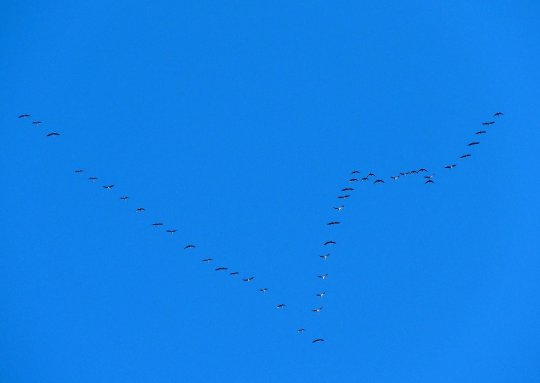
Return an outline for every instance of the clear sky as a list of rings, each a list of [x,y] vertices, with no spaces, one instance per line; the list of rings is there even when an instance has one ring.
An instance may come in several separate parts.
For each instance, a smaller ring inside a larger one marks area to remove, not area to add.
[[[398,383],[540,382],[540,272],[538,178],[540,75],[540,3],[531,0],[381,1],[94,1],[19,1],[2,3],[0,14],[0,168],[2,172],[0,219],[0,381],[8,383],[183,382],[355,382]],[[385,176],[385,185],[359,184],[342,212],[336,213],[337,196],[353,169]],[[482,136],[470,159],[459,160],[482,123],[498,110],[506,114]],[[390,174],[423,167],[435,174],[435,184],[425,185],[421,175],[390,181]],[[318,259],[328,238],[338,242],[326,263]],[[240,272],[239,279],[213,270],[218,265]],[[325,222],[338,219],[343,224],[329,228]],[[183,251],[185,243],[196,243],[197,249]],[[30,120],[18,120],[20,113],[32,113]],[[166,223],[164,229],[150,226],[156,220]],[[441,166],[455,162],[459,166],[449,171]],[[319,290],[328,292],[321,301],[314,296]],[[242,282],[241,278],[253,275],[253,283]],[[44,121],[39,127],[31,124],[33,118]],[[55,130],[61,137],[44,137]],[[330,273],[324,282],[315,276]],[[309,311],[323,305],[321,314]],[[321,336],[325,343],[310,343]],[[165,228],[179,229],[173,236]]]

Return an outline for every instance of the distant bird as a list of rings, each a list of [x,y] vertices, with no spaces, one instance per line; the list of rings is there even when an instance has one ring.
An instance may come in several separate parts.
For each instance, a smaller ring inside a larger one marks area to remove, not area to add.
[[[33,120],[32,124],[37,125],[41,124],[42,122],[38,120],[34,121]]]
[[[325,254],[318,256],[324,260],[327,260],[330,255],[329,253]]]
[[[304,333],[305,331],[305,329],[303,328],[297,329],[297,332],[300,333]]]
[[[311,342],[313,343],[317,343],[324,342],[325,340],[321,338],[316,338],[318,339],[315,339]]]
[[[454,164],[451,164],[444,167],[444,168],[448,169],[452,169],[456,167],[458,165]]]
[[[394,180],[400,179],[399,178],[399,176],[391,176],[390,178]]]
[[[342,223],[338,221],[332,221],[326,224],[329,225],[336,225]]]
[[[316,277],[323,279],[323,280],[327,278],[328,276],[328,274],[321,274],[323,275],[319,275]]]
[[[260,288],[259,291],[263,293],[266,293],[268,290],[268,288]]]
[[[319,307],[314,309],[313,309],[310,311],[318,313],[322,311],[323,307]]]
[[[424,168],[422,168],[417,171],[419,172],[427,172],[428,170]]]
[[[481,134],[485,134],[488,132],[484,130],[479,130],[481,131],[478,131],[474,134],[478,135]]]
[[[358,174],[361,173],[357,170],[354,170],[350,173],[353,174]]]
[[[141,207],[139,208],[138,208],[134,211],[138,212],[142,212],[146,210],[146,209]]]
[[[82,169],[77,169],[73,172],[78,173],[82,173],[85,171]]]
[[[368,177],[373,176],[373,177],[377,176],[373,173],[370,173],[366,176]]]
[[[218,267],[214,269],[216,270],[214,271],[224,271],[229,269],[226,267]]]
[[[278,304],[277,306],[276,304],[276,308],[281,309],[285,308],[287,306],[284,304]]]
[[[432,183],[433,183],[435,182],[431,179],[430,179],[426,181],[425,184]]]
[[[317,297],[322,298],[327,294],[325,292],[321,292],[321,293],[316,294]]]
[[[212,259],[214,258],[205,258],[207,259],[203,259],[202,262],[208,263],[214,260]]]
[[[344,188],[340,191],[352,191],[355,189],[348,187]]]
[[[127,196],[122,196],[121,195],[120,200],[127,200],[130,198]]]
[[[365,177],[361,178],[361,181],[367,181],[368,179],[368,177]]]
[[[336,244],[336,242],[334,241],[327,241],[322,245],[326,245],[324,246],[331,244]]]
[[[502,112],[497,112],[492,116],[497,117],[504,115]]]
[[[196,246],[192,244],[189,244],[185,246],[184,249],[185,250],[195,248]]]
[[[385,183],[382,179],[378,179],[374,181],[374,184],[381,183]]]
[[[161,226],[165,225],[161,222],[155,222],[157,223],[153,223],[152,226]]]
[[[60,133],[55,132],[51,132],[46,135],[48,137],[56,136],[60,136]]]
[[[167,229],[166,232],[172,234],[173,234],[178,231],[175,229]]]
[[[337,198],[341,199],[345,199],[350,197],[350,195],[342,195],[337,197]]]
[[[413,170],[409,172],[412,174],[416,174],[419,172],[417,170]]]
[[[354,182],[358,181],[358,178],[351,178],[350,177],[349,182]]]
[[[94,182],[99,178],[95,177],[91,176],[93,177],[90,177],[87,179],[93,182]]]
[[[339,211],[343,210],[345,206],[343,205],[337,207],[333,207],[333,209]]]
[[[463,159],[464,158],[471,157],[471,154],[465,154],[459,157],[459,158]]]
[[[112,185],[104,185],[103,188],[107,189],[111,189],[115,186],[111,184]]]
[[[467,145],[469,146],[473,146],[478,145],[481,143],[477,142],[472,142]]]
[[[234,276],[238,275],[240,273],[238,272],[230,272],[229,275]]]
[[[246,282],[250,282],[255,278],[253,277],[247,277],[249,278],[245,278],[242,280]]]
[[[22,114],[17,117],[19,118],[27,118],[31,116],[30,114]]]
[[[429,176],[424,176],[425,179],[430,179],[434,178],[434,175],[427,175]]]
[[[495,124],[495,121],[489,121],[487,122],[483,122],[482,125],[487,126],[494,124]]]

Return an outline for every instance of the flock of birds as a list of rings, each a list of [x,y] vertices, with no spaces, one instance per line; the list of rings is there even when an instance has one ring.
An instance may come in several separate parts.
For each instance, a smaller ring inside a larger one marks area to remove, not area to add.
[[[350,198],[355,189],[353,186],[357,183],[370,182],[374,184],[384,184],[386,177],[379,177],[371,171],[366,176],[360,176],[361,172],[358,170],[353,170],[348,178],[348,186],[342,188],[340,194],[336,197],[341,201]],[[420,168],[406,171],[401,171],[387,178],[396,181],[403,177],[414,175],[423,174],[423,179],[425,184],[435,184],[435,174],[424,168]],[[217,272],[228,272],[229,275],[234,278],[240,277],[240,272],[232,270],[225,266],[218,266],[213,269]],[[493,120],[482,122],[483,130],[479,130],[475,132],[475,138],[487,133],[487,128],[497,122]],[[252,283],[255,278],[252,274],[242,275],[242,281],[246,283]],[[183,251],[191,251],[197,247],[194,243],[186,243],[183,247]],[[337,243],[330,239],[322,242],[322,246],[327,249]],[[326,291],[317,291],[314,295],[318,301],[326,296]],[[327,226],[332,227],[342,224],[340,220],[335,219],[326,223]],[[333,206],[333,210],[340,214],[345,208],[344,203],[337,206]],[[326,252],[318,257],[325,263],[331,255],[331,252]],[[318,305],[310,311],[317,314],[322,312],[323,306]],[[450,163],[443,166],[444,169],[453,169],[459,166],[455,163]],[[137,206],[134,210],[136,214],[141,214],[145,212],[146,208]],[[329,273],[322,273],[316,276],[316,277],[323,281],[329,277]],[[467,144],[467,147],[471,148],[480,144],[479,140],[474,140]],[[461,161],[472,156],[471,152],[467,152],[458,157]],[[45,137],[55,137],[60,136],[60,133],[52,131],[47,133]],[[114,188],[115,184],[104,184],[100,186],[104,189],[109,190]],[[178,230],[170,227],[164,230],[167,234],[172,235]],[[31,114],[21,114],[17,117],[22,120],[30,119]],[[270,290],[266,287],[261,287],[257,289],[261,294],[265,294]],[[162,222],[153,222],[150,226],[157,227],[162,227],[166,225]],[[281,310],[288,306],[284,303],[275,304],[276,309]],[[326,340],[320,337],[312,339],[311,343],[320,343]],[[100,179],[95,176],[89,176],[88,181],[95,183]],[[497,112],[492,115],[496,119],[503,117],[503,112]],[[200,261],[204,263],[210,263],[215,260],[212,258],[204,258]],[[129,201],[129,195],[122,195],[118,198],[122,201]],[[85,169],[75,169],[74,173],[80,175],[85,173]],[[296,331],[301,334],[307,331],[304,327],[299,327]],[[32,125],[41,125],[43,121],[37,120],[32,120]]]

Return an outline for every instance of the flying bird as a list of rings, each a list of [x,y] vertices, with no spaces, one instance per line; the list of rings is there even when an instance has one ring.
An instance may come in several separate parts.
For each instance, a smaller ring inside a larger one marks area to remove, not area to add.
[[[318,313],[322,311],[323,307],[319,307],[314,309],[313,309],[310,311]]]
[[[344,188],[340,191],[352,191],[355,189],[348,187]]]
[[[228,270],[228,268],[226,267],[219,267],[214,269],[216,270],[214,271],[221,271]]]
[[[489,121],[487,122],[483,122],[482,125],[487,126],[494,124],[495,124],[495,121]]]
[[[278,304],[277,306],[276,304],[276,308],[281,309],[285,308],[287,306],[284,304]]]
[[[343,205],[337,207],[333,207],[333,209],[339,211],[343,210],[345,206]]]
[[[337,197],[337,198],[341,199],[345,199],[350,197],[350,195],[342,195]]]
[[[316,294],[317,297],[322,298],[327,294],[325,292],[321,292],[321,293]]]
[[[42,122],[38,120],[34,121],[33,120],[32,124],[37,125],[41,124]]]
[[[329,225],[336,225],[342,223],[338,221],[333,221],[326,224]]]
[[[137,208],[136,211],[137,212],[142,212],[146,210],[145,208],[139,207],[141,208]]]
[[[120,200],[127,200],[130,198],[127,196],[122,196],[121,195]]]
[[[394,180],[400,179],[399,178],[399,176],[391,176],[390,178]]]
[[[351,178],[350,177],[349,182],[354,182],[358,181],[358,178]]]
[[[471,154],[465,154],[459,157],[459,158],[463,159],[464,158],[471,157]]]
[[[155,222],[157,223],[153,223],[152,226],[163,226],[164,224],[160,222]]]
[[[480,144],[479,142],[472,142],[467,145],[469,146],[474,146]]]
[[[474,134],[478,135],[481,134],[485,134],[488,132],[484,130],[479,130],[481,131],[478,131]]]
[[[238,275],[240,273],[238,272],[230,272],[229,275],[234,276]]]
[[[427,172],[428,170],[424,168],[422,168],[417,171],[419,172]]]
[[[454,164],[451,164],[444,167],[444,168],[448,169],[452,169],[456,167],[458,165]]]
[[[84,170],[82,169],[77,169],[73,172],[78,173],[83,173]]]
[[[247,277],[249,278],[245,278],[242,280],[246,282],[250,282],[255,278],[253,277]]]
[[[375,174],[370,172],[367,176],[368,177],[372,176],[375,177],[376,175]]]
[[[56,136],[60,136],[60,134],[56,132],[51,132],[46,135],[48,137]]]
[[[305,329],[303,328],[301,328],[296,331],[299,333],[304,333],[305,331]]]
[[[430,183],[434,183],[435,182],[431,179],[429,179],[424,183],[426,184]]]
[[[502,112],[496,112],[494,115],[494,117],[498,117],[504,115]]]
[[[374,184],[381,183],[385,183],[384,180],[380,179],[378,179],[374,181]]]
[[[368,179],[368,177],[365,177],[361,178],[361,181],[367,181]]]
[[[324,260],[327,260],[330,255],[329,253],[325,254],[318,256]]]
[[[327,241],[322,245],[326,245],[324,246],[331,244],[336,244],[336,242],[334,241]]]
[[[104,185],[103,188],[107,189],[111,189],[115,186],[113,185]]]
[[[184,250],[189,249],[195,248],[196,246],[192,244],[189,244],[185,246],[184,249]]]
[[[357,170],[354,170],[350,173],[353,174],[358,174],[361,173]]]
[[[202,262],[208,263],[214,260],[212,259],[214,258],[205,258],[207,259],[203,259]]]
[[[175,229],[167,229],[166,232],[172,234],[173,234],[178,231]]]
[[[424,176],[424,178],[429,179],[435,178],[434,177],[434,175],[427,175],[429,176]]]
[[[328,276],[328,274],[321,274],[323,275],[319,275],[316,277],[323,279],[323,280],[327,278]]]
[[[260,288],[259,291],[263,293],[266,293],[268,290],[268,288]]]
[[[17,117],[19,118],[26,118],[30,117],[30,114],[22,114]]]
[[[313,343],[317,343],[324,342],[325,340],[321,338],[316,338],[318,339],[315,339],[311,342]]]
[[[99,178],[95,177],[90,177],[87,179],[91,181],[94,182]]]

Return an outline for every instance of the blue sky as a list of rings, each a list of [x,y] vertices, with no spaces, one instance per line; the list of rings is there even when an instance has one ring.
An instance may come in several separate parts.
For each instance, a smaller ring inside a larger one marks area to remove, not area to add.
[[[539,3],[531,1],[348,1],[246,2],[199,1],[97,2],[20,1],[2,5],[0,16],[0,104],[2,189],[0,238],[0,381],[5,382],[363,382],[540,382],[537,357],[540,352],[540,279],[537,156],[540,135],[536,121],[540,96]],[[417,176],[382,185],[360,184],[339,215],[332,210],[352,168],[389,177],[392,173],[424,167],[435,173],[435,185],[426,185]],[[481,140],[472,157],[449,172],[441,167],[465,152],[480,124],[499,109],[506,114]],[[256,278],[251,285],[212,270],[222,265]],[[326,264],[318,259],[328,238],[338,242]],[[44,122],[39,128],[16,118],[25,112]],[[178,230],[173,236],[150,226],[156,220]],[[322,304],[313,294],[326,290],[320,315],[309,310]],[[329,229],[324,223],[338,218],[343,224]],[[181,250],[189,241],[199,246],[192,252]],[[45,138],[49,131],[60,131],[61,137]],[[323,282],[315,277],[325,271],[331,276]],[[327,339],[324,344],[310,344],[317,336]],[[207,256],[216,260],[208,266],[200,261]],[[86,179],[94,174],[100,179],[94,185]],[[139,205],[148,209],[141,215],[133,211]],[[274,309],[279,302],[288,304],[285,310]],[[103,184],[115,184],[114,190],[103,190]],[[256,289],[268,286],[265,296]]]

